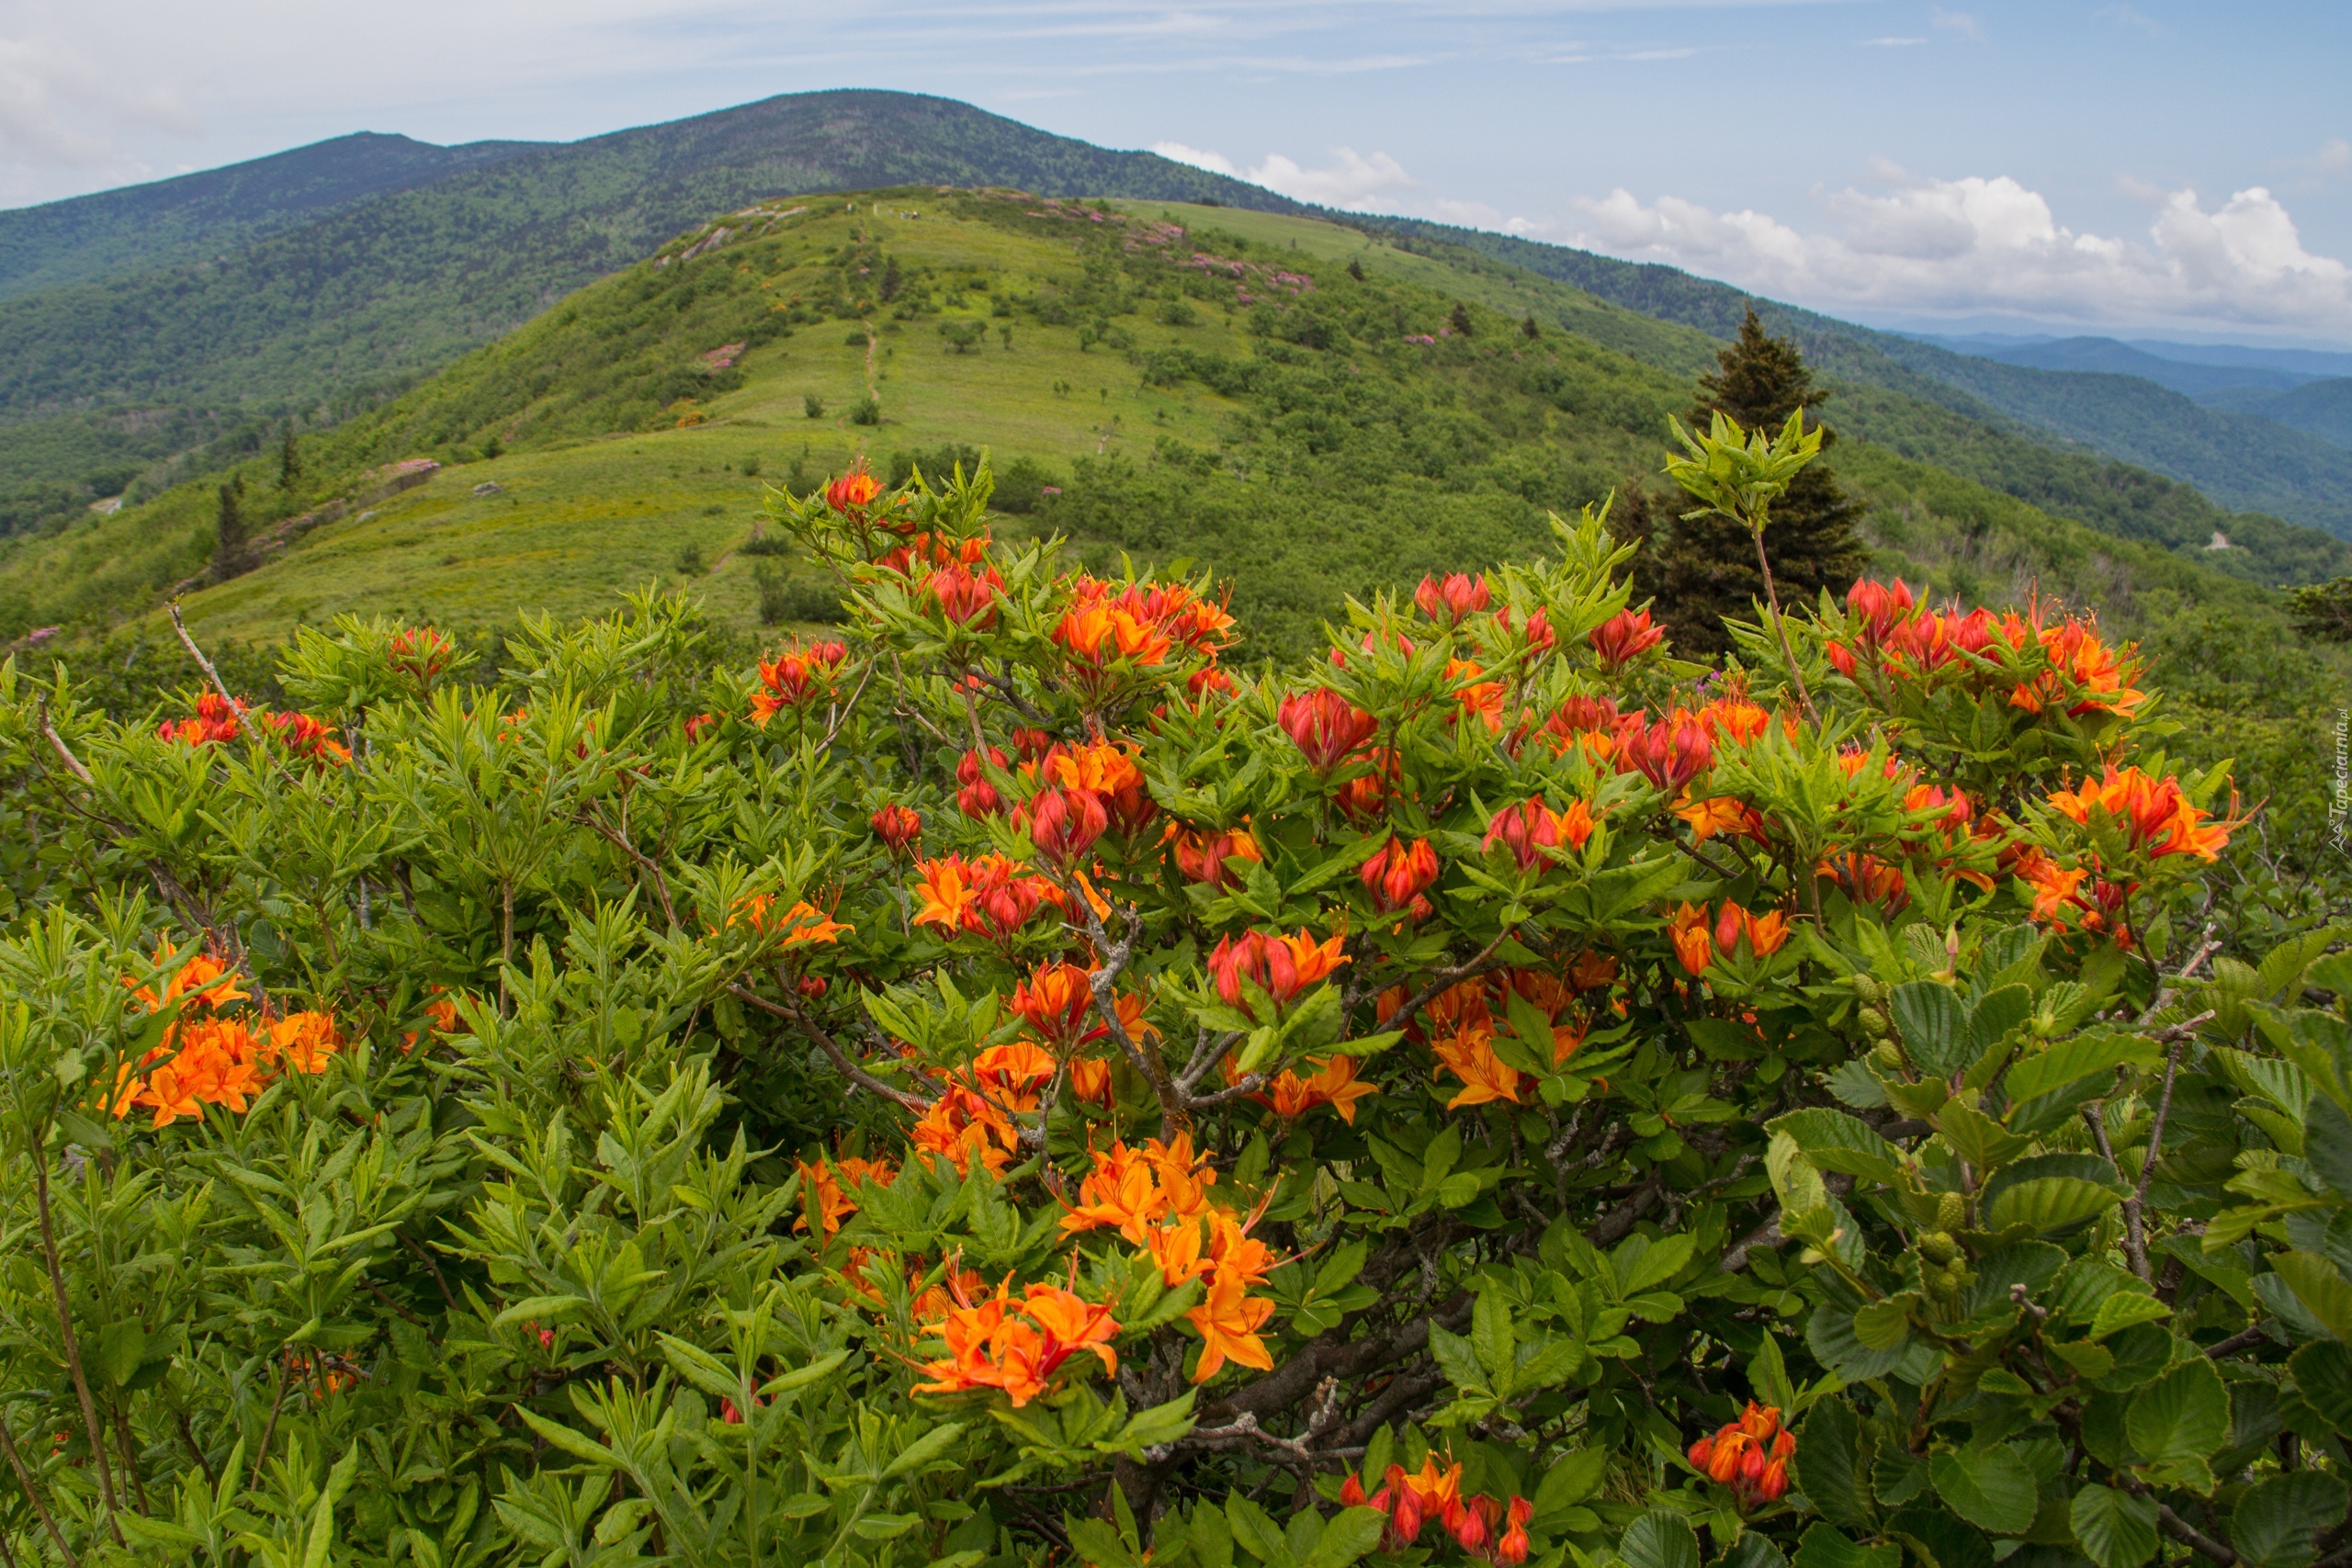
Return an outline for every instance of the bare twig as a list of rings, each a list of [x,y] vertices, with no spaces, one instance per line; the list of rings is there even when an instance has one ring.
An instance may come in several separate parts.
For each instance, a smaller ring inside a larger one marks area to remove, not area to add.
[[[1423,1007],[1452,986],[1502,966],[1493,956],[1512,932],[1507,930],[1500,932],[1476,956],[1463,964],[1441,970],[1416,994],[1378,1021],[1375,1032],[1385,1031],[1401,1021],[1408,1021]]]
[[[5,1450],[6,1457],[37,1517],[50,1536],[68,1568],[78,1568],[78,1559],[69,1547],[37,1488],[32,1475],[24,1462],[12,1433],[4,1418],[0,1418],[0,1450]]]
[[[2165,1505],[2158,1504],[2158,1522],[2166,1534],[2227,1568],[2233,1568],[2239,1561],[2238,1554],[2228,1546],[2212,1539],[2181,1518]]]
[[[2153,1283],[2153,1275],[2147,1259],[2144,1223],[2144,1204],[2161,1151],[2162,1139],[2173,1099],[2177,1068],[2186,1033],[2176,1032],[2167,1053],[2160,1094],[2135,1190],[2123,1204],[2126,1224],[2125,1251],[2134,1271],[2143,1281]]]
[[[119,1545],[127,1545],[115,1517],[119,1506],[96,1408],[83,1363],[55,1235],[51,1201],[46,1144],[45,1137],[34,1149],[37,1205],[47,1267],[58,1312],[62,1348],[80,1405],[92,1450],[92,1466],[97,1477],[110,1530]]]
[[[74,754],[55,728],[49,712],[47,702],[43,699],[38,707],[38,720],[40,730],[70,772],[84,784],[95,787],[96,781],[88,770]]]
[[[788,1021],[807,1033],[840,1071],[854,1083],[919,1115],[930,1111],[935,1100],[889,1084],[861,1068],[846,1055],[830,1034],[795,1007],[771,1001],[739,983],[729,982],[728,992],[772,1015]]]
[[[232,694],[214,665],[198,646],[185,626],[177,599],[173,599],[168,605],[169,615],[178,638],[188,654],[207,677],[217,694],[235,710],[242,706]]]
[[[2210,1359],[2219,1359],[2268,1339],[2269,1336],[2266,1329],[2256,1325],[2203,1349],[2203,1354]]]

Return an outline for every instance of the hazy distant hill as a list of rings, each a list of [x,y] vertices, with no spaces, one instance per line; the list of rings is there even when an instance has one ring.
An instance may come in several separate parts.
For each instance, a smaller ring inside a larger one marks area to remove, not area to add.
[[[2250,389],[2234,389],[2208,396],[2210,406],[2293,426],[2345,447],[2352,447],[2352,377],[2308,382],[2284,392],[2266,392]]]
[[[252,243],[325,217],[373,197],[441,180],[454,174],[496,163],[541,144],[517,141],[485,141],[447,148],[400,136],[361,132],[218,169],[0,213],[0,299],[64,284],[189,261],[214,260]]]
[[[1921,333],[1905,334],[1954,352],[2027,368],[2136,376],[2204,402],[2207,394],[2225,389],[2257,389],[2270,392],[2288,389],[2319,378],[2316,375],[2255,364],[2197,363],[2162,356],[2108,337],[2082,336],[2008,346]]]

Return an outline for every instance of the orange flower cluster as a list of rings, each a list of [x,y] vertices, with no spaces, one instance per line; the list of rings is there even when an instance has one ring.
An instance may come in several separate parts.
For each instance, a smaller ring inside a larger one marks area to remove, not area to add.
[[[2145,699],[2131,683],[2142,668],[2130,649],[2109,649],[2098,635],[2095,618],[2069,616],[2049,625],[2039,604],[2022,616],[2013,612],[1996,618],[1983,607],[1962,615],[1955,606],[1938,613],[1917,603],[1907,584],[1898,578],[1891,586],[1868,580],[1857,581],[1848,594],[1849,637],[1829,643],[1828,657],[1839,672],[1855,679],[1865,663],[1893,678],[1917,681],[1949,670],[1989,689],[2010,681],[2009,705],[2036,716],[2055,705],[2076,717],[2095,710],[2127,716]]]
[[[1340,953],[1345,935],[1337,933],[1318,942],[1304,928],[1293,936],[1251,931],[1238,938],[1223,936],[1206,962],[1220,998],[1262,1024],[1276,1021],[1280,1010],[1350,960]],[[1245,979],[1272,1002],[1275,1016],[1260,1017],[1243,989]]]
[[[930,576],[925,588],[947,620],[957,626],[977,631],[988,629],[997,619],[997,604],[1006,588],[1001,577],[993,567],[984,566],[978,571],[960,562],[941,567]]]
[[[1582,852],[1597,824],[1597,818],[1586,801],[1574,800],[1565,811],[1552,811],[1544,800],[1541,796],[1498,811],[1491,818],[1481,848],[1491,852],[1498,844],[1507,850],[1524,873],[1550,866],[1551,862],[1544,851],[1565,845],[1571,851]]]
[[[899,804],[889,804],[879,808],[871,816],[870,826],[876,836],[894,853],[902,853],[920,840],[922,829],[922,817],[912,808]]]
[[[2048,805],[2076,824],[2087,826],[2095,810],[2121,828],[2132,849],[2153,859],[2189,853],[2210,863],[2229,841],[2232,821],[2209,821],[2206,814],[2188,800],[2177,777],[2153,778],[2135,767],[2116,768],[2109,764],[2097,783],[2086,779],[2076,789],[2053,792],[2048,798]]]
[[[916,1392],[955,1393],[980,1390],[1001,1390],[1017,1409],[1045,1393],[1056,1371],[1073,1355],[1091,1351],[1108,1372],[1116,1372],[1117,1357],[1112,1344],[1119,1330],[1109,1303],[1088,1303],[1072,1291],[1040,1282],[1029,1285],[1020,1299],[1012,1297],[1010,1277],[990,1295],[975,1302],[967,1291],[967,1278],[950,1268],[952,1299],[942,1318],[926,1325],[928,1335],[944,1341],[946,1356],[921,1364],[919,1370],[933,1381],[918,1385]]]
[[[1736,957],[1744,952],[1757,958],[1769,956],[1784,945],[1792,931],[1784,915],[1776,910],[1758,916],[1728,899],[1712,923],[1705,907],[1684,903],[1668,919],[1668,936],[1678,959],[1689,973],[1699,976],[1714,964],[1718,951],[1724,957]]]
[[[847,513],[862,509],[871,504],[881,494],[882,485],[869,471],[865,457],[859,457],[850,468],[829,485],[825,492],[827,504],[835,512]]]
[[[1006,942],[1044,906],[1060,907],[1061,895],[1048,881],[1024,873],[1019,863],[999,854],[986,853],[968,863],[960,854],[919,862],[917,889],[922,905],[913,918],[913,924],[936,926],[946,935],[967,933]]]
[[[1435,882],[1442,872],[1434,849],[1427,839],[1417,839],[1408,845],[1402,838],[1392,836],[1385,840],[1360,868],[1359,877],[1382,911],[1408,910],[1415,920],[1426,918],[1434,908],[1422,893]]]
[[[1651,723],[1642,711],[1625,715],[1618,720],[1613,750],[1616,768],[1621,773],[1640,773],[1660,790],[1675,795],[1713,765],[1714,748],[1709,727],[1698,715],[1679,706],[1668,716]]]
[[[237,738],[249,710],[213,693],[200,694],[194,717],[164,722],[157,728],[159,739],[191,746],[223,744]],[[350,761],[350,750],[334,739],[335,729],[305,714],[264,710],[253,715],[297,756],[309,761],[339,764]]]
[[[430,626],[397,630],[390,638],[387,649],[387,663],[392,671],[422,683],[429,682],[447,669],[457,654],[453,641]]]
[[[1172,842],[1179,872],[1188,880],[1217,892],[1239,885],[1240,879],[1227,863],[1237,858],[1255,864],[1262,861],[1262,852],[1247,827],[1209,831],[1191,829],[1171,822],[1167,830],[1167,839]]]
[[[1376,1086],[1356,1078],[1354,1059],[1342,1053],[1326,1058],[1309,1057],[1306,1061],[1318,1069],[1304,1078],[1287,1066],[1267,1084],[1264,1091],[1248,1097],[1270,1108],[1283,1119],[1295,1119],[1325,1104],[1332,1107],[1352,1126],[1356,1100],[1380,1091]],[[1239,1071],[1238,1055],[1228,1054],[1222,1064],[1226,1083],[1238,1085],[1246,1075]]]
[[[1329,773],[1367,743],[1377,731],[1378,722],[1374,716],[1354,706],[1340,692],[1328,688],[1319,688],[1283,699],[1277,715],[1281,726],[1317,773]]]
[[[1436,1454],[1429,1454],[1419,1472],[1408,1472],[1396,1463],[1386,1467],[1380,1490],[1367,1497],[1358,1478],[1352,1472],[1343,1481],[1340,1495],[1342,1506],[1369,1506],[1389,1516],[1380,1550],[1396,1554],[1413,1545],[1428,1519],[1435,1517],[1466,1552],[1482,1561],[1514,1568],[1526,1561],[1532,1545],[1526,1528],[1534,1512],[1530,1500],[1515,1495],[1506,1503],[1487,1495],[1461,1495],[1462,1465],[1457,1461],[1441,1472]]]
[[[1448,574],[1442,581],[1426,575],[1415,591],[1415,603],[1424,615],[1444,626],[1455,626],[1470,615],[1486,610],[1491,603],[1490,590],[1483,575],[1476,578],[1459,572]]]
[[[949,1078],[939,1098],[908,1133],[910,1145],[923,1154],[945,1158],[961,1174],[968,1174],[970,1161],[977,1156],[989,1174],[1000,1176],[1019,1146],[1019,1130],[1012,1122],[1009,1111],[1035,1109],[1035,1095],[1028,1096],[1029,1104],[1004,1104],[973,1086]]]
[[[729,918],[729,928],[741,922],[763,937],[782,931],[785,949],[814,943],[836,944],[842,932],[854,931],[854,926],[832,920],[806,900],[797,900],[777,917],[770,914],[775,900],[771,895],[759,894],[745,897]]]
[[[136,1064],[123,1063],[107,1100],[112,1116],[122,1120],[135,1108],[153,1111],[152,1125],[159,1129],[183,1118],[201,1120],[204,1106],[215,1105],[237,1113],[285,1072],[321,1074],[345,1043],[331,1015],[311,1010],[245,1019],[219,1016],[218,1009],[247,998],[232,973],[209,954],[191,957],[167,983],[160,998],[152,987],[135,987],[134,996],[150,1012],[178,1003],[182,1016],[167,1027],[163,1042]],[[160,943],[153,961],[160,966],[176,952],[167,941]]]
[[[842,1156],[831,1162],[821,1158],[815,1163],[795,1162],[804,1183],[804,1196],[815,1207],[820,1217],[824,1235],[828,1239],[840,1231],[842,1221],[858,1211],[859,1202],[848,1194],[863,1185],[890,1186],[898,1172],[886,1159],[867,1159],[856,1156]],[[808,1229],[806,1215],[795,1221],[794,1231]]]
[[[1101,685],[1104,664],[1123,659],[1145,667],[1166,664],[1180,646],[1188,657],[1212,665],[1232,640],[1233,617],[1221,606],[1202,599],[1184,584],[1129,585],[1124,589],[1088,575],[1073,582],[1071,604],[1056,626],[1051,638],[1068,652],[1081,685]]]
[[[1531,969],[1508,970],[1455,984],[1433,998],[1427,1009],[1431,1054],[1465,1086],[1448,1104],[1447,1109],[1506,1100],[1517,1104],[1525,1075],[1499,1058],[1493,1049],[1497,1012],[1513,993],[1543,1013],[1550,1025],[1552,1063],[1555,1067],[1567,1061],[1589,1032],[1589,1021],[1574,1005],[1580,992],[1606,987],[1615,978],[1615,961],[1588,953],[1563,977]],[[1406,1000],[1401,987],[1384,994],[1379,1007],[1393,1027],[1399,1023],[1392,1011]]]
[[[1274,1309],[1272,1301],[1246,1295],[1250,1287],[1261,1282],[1274,1262],[1267,1247],[1248,1234],[1251,1226],[1209,1197],[1217,1175],[1204,1155],[1195,1156],[1189,1134],[1181,1134],[1170,1144],[1149,1138],[1136,1150],[1115,1141],[1110,1150],[1093,1152],[1094,1168],[1081,1181],[1078,1201],[1060,1222],[1066,1235],[1110,1227],[1153,1259],[1170,1289],[1206,1275],[1209,1280],[1203,1302],[1187,1315],[1204,1344],[1193,1381],[1205,1382],[1227,1361],[1271,1371],[1272,1356],[1260,1333]]]
[[[1656,646],[1665,637],[1665,628],[1653,626],[1650,613],[1646,608],[1638,614],[1621,612],[1589,634],[1589,642],[1608,670],[1616,671],[1638,655]]]
[[[1740,1417],[1694,1442],[1687,1452],[1690,1462],[1713,1481],[1730,1486],[1741,1509],[1779,1500],[1788,1489],[1787,1462],[1797,1447],[1794,1436],[1780,1425],[1780,1409],[1749,1402]]]
[[[1503,685],[1499,682],[1476,679],[1484,672],[1480,664],[1465,660],[1449,660],[1445,675],[1449,681],[1464,682],[1454,692],[1463,716],[1474,716],[1482,720],[1489,731],[1498,733],[1502,725]]]
[[[758,667],[763,689],[752,695],[752,719],[763,728],[778,713],[790,709],[800,709],[831,697],[835,672],[846,658],[846,648],[839,641],[826,640],[784,649],[775,660],[761,660]]]

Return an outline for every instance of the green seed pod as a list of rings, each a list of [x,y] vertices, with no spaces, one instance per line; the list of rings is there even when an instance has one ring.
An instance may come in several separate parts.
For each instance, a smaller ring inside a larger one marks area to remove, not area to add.
[[[1938,1229],[1948,1232],[1964,1228],[1966,1222],[1966,1209],[1964,1198],[1957,1192],[1946,1192],[1940,1196],[1939,1202]]]
[[[1868,1006],[1883,1006],[1889,994],[1888,988],[1871,976],[1859,972],[1851,977],[1851,987],[1858,998]]]
[[[1873,1006],[1866,1006],[1859,1010],[1857,1017],[1858,1025],[1867,1036],[1875,1039],[1883,1039],[1888,1035],[1890,1029],[1890,1021],[1886,1013]]]
[[[1928,1262],[1939,1266],[1949,1265],[1956,1258],[1958,1251],[1954,1238],[1945,1231],[1936,1231],[1921,1235],[1918,1242],[1918,1250]]]

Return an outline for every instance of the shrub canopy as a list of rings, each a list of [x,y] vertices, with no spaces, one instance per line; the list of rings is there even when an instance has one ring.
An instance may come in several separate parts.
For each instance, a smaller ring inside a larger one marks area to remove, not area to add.
[[[1599,515],[1555,522],[1554,556],[1350,607],[1324,662],[1256,675],[1232,666],[1240,633],[1205,581],[1071,573],[1055,545],[991,542],[986,473],[887,489],[861,471],[773,506],[775,525],[841,570],[850,619],[745,670],[706,668],[686,608],[651,596],[594,626],[532,626],[493,681],[430,629],[346,623],[288,651],[279,713],[217,689],[155,727],[119,724],[0,666],[6,1269],[0,1276],[1,1536],[15,1561],[473,1564],[1537,1562],[1594,1567],[2137,1567],[2175,1541],[2226,1563],[2299,1568],[2340,1545],[2352,1404],[2352,963],[2320,928],[2245,953],[2204,884],[2240,823],[2223,771],[2177,773],[2134,659],[2081,615],[1933,609],[1899,584],[1857,583],[1843,607],[1744,627],[1728,672],[1674,660]]]

